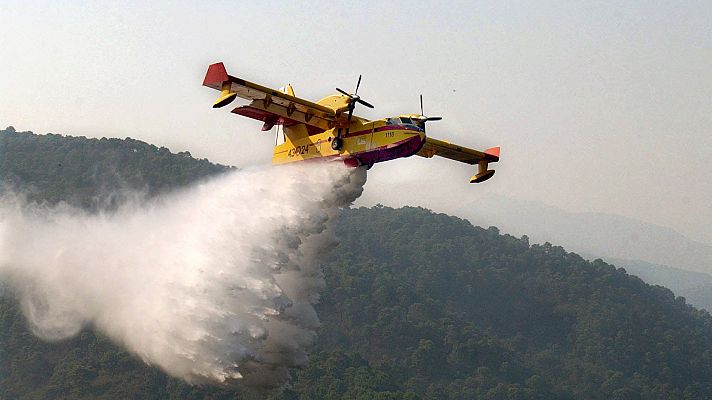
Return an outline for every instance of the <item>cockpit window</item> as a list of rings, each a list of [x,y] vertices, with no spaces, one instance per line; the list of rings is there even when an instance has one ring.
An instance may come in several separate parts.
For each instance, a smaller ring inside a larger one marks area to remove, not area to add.
[[[424,131],[424,124],[419,120],[415,119],[415,120],[408,117],[393,117],[387,119],[387,125],[409,125],[414,126]]]

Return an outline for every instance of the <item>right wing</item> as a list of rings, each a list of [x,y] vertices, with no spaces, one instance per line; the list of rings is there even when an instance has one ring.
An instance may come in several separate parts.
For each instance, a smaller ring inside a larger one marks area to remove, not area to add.
[[[264,121],[263,130],[270,130],[274,124],[281,123],[287,125],[302,123],[313,130],[326,130],[335,126],[337,119],[336,111],[328,107],[299,98],[292,94],[279,91],[228,75],[223,63],[217,63],[209,66],[203,85],[221,91],[221,97],[214,103],[213,108],[225,106],[231,102],[236,96],[251,101],[249,105],[238,107],[232,110],[233,113]]]
[[[429,137],[426,137],[425,143],[417,155],[428,158],[431,158],[436,155],[442,157],[465,163],[472,165],[478,164],[478,173],[471,178],[471,183],[479,183],[488,179],[494,174],[494,170],[487,170],[488,162],[498,162],[501,148],[497,147],[488,149],[483,152]]]
[[[444,141],[427,137],[424,146],[417,154],[424,157],[430,158],[435,155],[473,165],[482,161],[491,162],[495,162],[499,160],[499,147],[488,149],[483,152],[454,144]]]

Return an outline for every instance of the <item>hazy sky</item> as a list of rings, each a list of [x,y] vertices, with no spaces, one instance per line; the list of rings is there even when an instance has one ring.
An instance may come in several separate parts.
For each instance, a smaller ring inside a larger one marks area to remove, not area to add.
[[[314,101],[333,92],[336,86],[352,90],[359,74],[364,76],[359,94],[377,107],[373,110],[357,109],[359,115],[376,118],[418,111],[418,94],[424,93],[426,114],[443,116],[445,120],[429,124],[428,135],[481,149],[501,144],[503,153],[494,179],[482,185],[467,184],[474,168],[445,160],[413,158],[376,165],[371,171],[362,204],[417,204],[448,212],[490,193],[547,203],[571,211],[593,211],[619,214],[671,227],[699,241],[712,242],[712,1],[594,1],[388,2],[198,2],[0,2],[0,125],[42,133],[50,132],[92,137],[132,137],[230,165],[269,164],[274,137],[259,131],[261,124],[210,107],[217,93],[200,85],[208,64],[224,60],[229,73],[275,88],[292,82],[297,95]]]

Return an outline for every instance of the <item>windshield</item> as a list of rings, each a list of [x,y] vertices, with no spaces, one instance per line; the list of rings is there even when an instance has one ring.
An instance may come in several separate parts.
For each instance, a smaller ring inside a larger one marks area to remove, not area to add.
[[[420,130],[424,131],[425,126],[421,121],[413,119],[409,117],[395,117],[387,119],[387,125],[398,125],[402,126],[407,125],[414,127]]]
[[[391,117],[393,118],[388,118],[387,123],[390,125],[412,125],[417,124],[411,118],[405,117]]]

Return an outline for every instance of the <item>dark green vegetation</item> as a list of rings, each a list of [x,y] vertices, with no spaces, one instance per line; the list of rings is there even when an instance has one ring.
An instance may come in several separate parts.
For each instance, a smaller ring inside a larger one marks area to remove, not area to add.
[[[91,209],[110,207],[119,202],[126,191],[140,191],[149,196],[174,188],[228,169],[224,166],[193,158],[188,152],[174,154],[164,147],[157,147],[135,139],[91,139],[51,134],[35,135],[30,132],[15,132],[15,128],[9,127],[5,131],[0,130],[0,182],[10,186],[20,188],[30,201],[45,201],[52,204],[61,201]]]
[[[422,209],[378,207],[345,211],[338,228],[342,244],[323,263],[328,284],[318,309],[323,325],[308,367],[293,372],[292,387],[277,397],[283,399],[351,398],[355,399],[712,399],[712,317],[690,306],[663,287],[649,285],[602,261],[590,262],[550,244],[530,246],[527,239],[500,235],[497,229],[473,227],[467,221]],[[148,367],[90,330],[66,342],[50,344],[37,340],[28,331],[15,302],[8,296],[0,301],[0,398],[122,398],[236,398],[227,388],[191,387]],[[74,177],[88,167],[103,172],[110,153],[127,159],[112,166],[111,175],[129,183],[137,175],[149,193],[178,185],[225,169],[167,151],[159,158],[151,146],[137,141],[94,140],[0,132],[0,178],[14,177],[15,185],[34,185],[34,199],[80,199],[82,193],[98,193],[103,190],[101,172],[89,183]],[[75,172],[48,171],[60,157],[63,165],[82,164]],[[150,160],[130,158],[136,145]],[[62,184],[48,182],[49,173]],[[9,154],[22,147],[25,155]],[[146,176],[154,176],[158,190]]]

